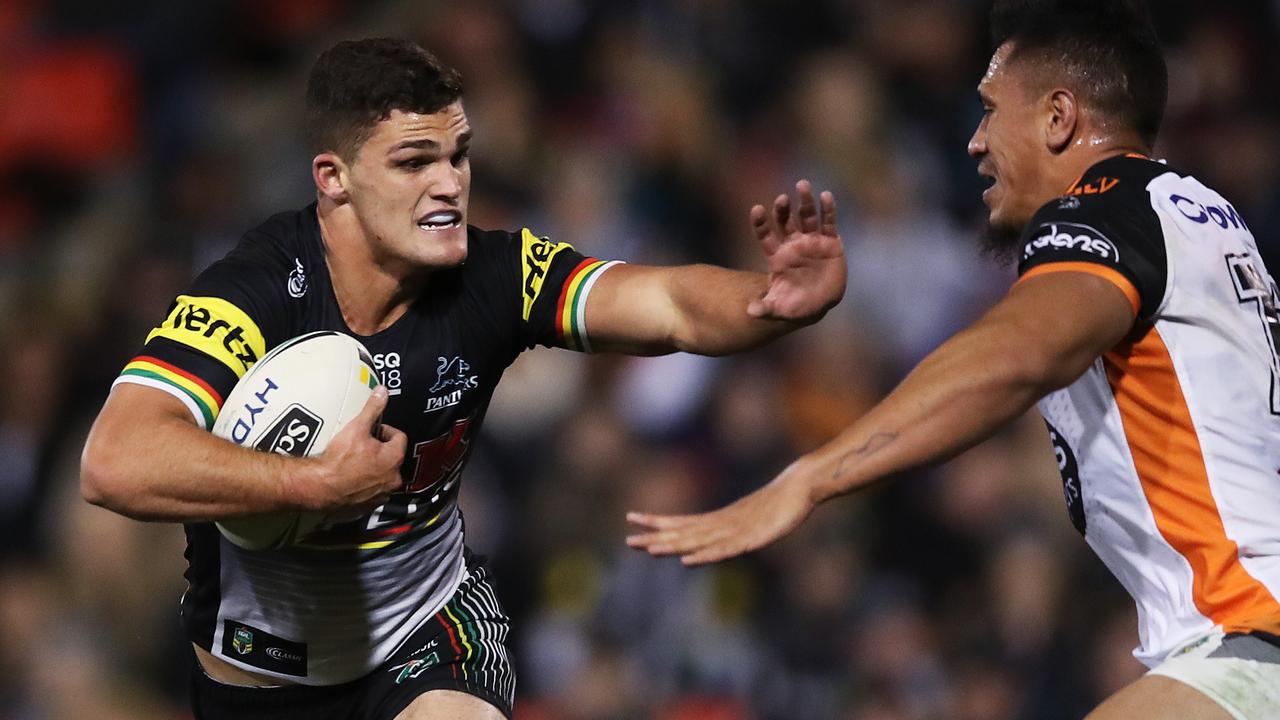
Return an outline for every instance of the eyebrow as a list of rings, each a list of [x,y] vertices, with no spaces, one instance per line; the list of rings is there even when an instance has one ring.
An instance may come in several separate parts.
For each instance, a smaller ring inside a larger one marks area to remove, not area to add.
[[[439,151],[441,146],[437,141],[429,139],[419,139],[402,141],[391,148],[389,152],[393,153],[397,151],[408,149],[423,149],[433,151]],[[472,131],[468,130],[458,136],[457,143],[459,147],[465,146],[469,144],[473,135]]]

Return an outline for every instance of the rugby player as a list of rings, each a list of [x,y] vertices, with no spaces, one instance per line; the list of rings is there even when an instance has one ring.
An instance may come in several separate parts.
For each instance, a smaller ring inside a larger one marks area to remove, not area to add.
[[[465,550],[458,491],[462,471],[498,379],[519,353],[538,344],[584,351],[653,354],[684,351],[716,355],[746,350],[820,318],[844,293],[846,270],[832,196],[797,182],[797,193],[751,209],[750,220],[767,260],[768,273],[739,272],[705,265],[660,268],[600,261],[524,228],[514,233],[467,226],[471,132],[457,73],[411,42],[377,39],[339,43],[319,57],[309,79],[306,104],[317,203],[270,218],[197,278],[122,372],[90,432],[82,457],[82,491],[87,500],[135,519],[185,522],[189,565],[181,615],[195,655],[191,687],[195,717],[222,720],[262,718],[472,719],[510,717],[515,683],[505,639],[509,626],[483,565]],[[360,338],[384,372],[381,385],[358,417],[316,458],[289,458],[240,448],[207,432],[228,392],[257,358],[287,339],[314,330],[337,330]],[[326,511],[333,520],[286,549],[249,552],[227,542],[210,521],[247,514],[294,510]]]
[[[990,312],[926,357],[890,395],[825,446],[798,459],[772,482],[723,509],[688,517],[629,513],[638,528],[627,543],[656,555],[679,555],[687,565],[716,561],[770,544],[799,525],[818,504],[911,468],[947,459],[989,436],[1038,402],[1059,462],[1071,521],[1136,601],[1141,638],[1135,656],[1153,670],[1100,705],[1089,718],[1280,718],[1280,384],[1278,295],[1248,227],[1229,201],[1187,174],[1150,158],[1167,95],[1167,71],[1146,11],[1114,0],[998,3],[990,18],[996,47],[977,91],[985,112],[967,147],[991,185],[985,192],[993,247],[1019,259],[1019,280]]]

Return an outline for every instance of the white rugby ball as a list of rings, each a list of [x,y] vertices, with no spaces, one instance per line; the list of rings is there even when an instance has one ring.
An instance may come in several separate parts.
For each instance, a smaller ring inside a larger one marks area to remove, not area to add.
[[[300,335],[277,346],[249,369],[229,394],[211,432],[244,447],[298,457],[319,455],[337,432],[362,410],[378,381],[372,357],[360,342],[347,335],[329,330]],[[223,536],[239,547],[254,550],[288,547],[304,537],[326,519],[323,512],[297,512],[263,514],[225,519],[216,523]]]

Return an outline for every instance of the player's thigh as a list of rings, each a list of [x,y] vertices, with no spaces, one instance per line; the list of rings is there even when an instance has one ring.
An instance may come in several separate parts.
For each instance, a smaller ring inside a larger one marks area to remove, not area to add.
[[[1155,675],[1146,675],[1113,695],[1087,716],[1086,720],[1132,720],[1137,717],[1149,720],[1234,720],[1230,714],[1210,698],[1194,688],[1172,678]]]
[[[417,697],[406,709],[396,716],[395,720],[505,720],[503,713],[493,705],[478,697],[463,692],[450,690],[431,690]]]

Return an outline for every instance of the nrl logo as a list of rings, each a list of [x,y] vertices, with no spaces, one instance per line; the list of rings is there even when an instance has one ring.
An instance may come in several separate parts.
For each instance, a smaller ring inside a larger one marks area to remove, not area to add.
[[[478,376],[470,374],[471,366],[458,355],[451,359],[440,356],[438,360],[437,374],[438,378],[436,382],[430,389],[429,393],[437,393],[448,391],[443,395],[428,398],[424,412],[431,412],[455,405],[459,403],[465,390],[472,389],[478,386]]]
[[[249,654],[253,648],[253,636],[252,632],[244,628],[236,628],[232,640],[232,646],[237,653],[243,655]]]

